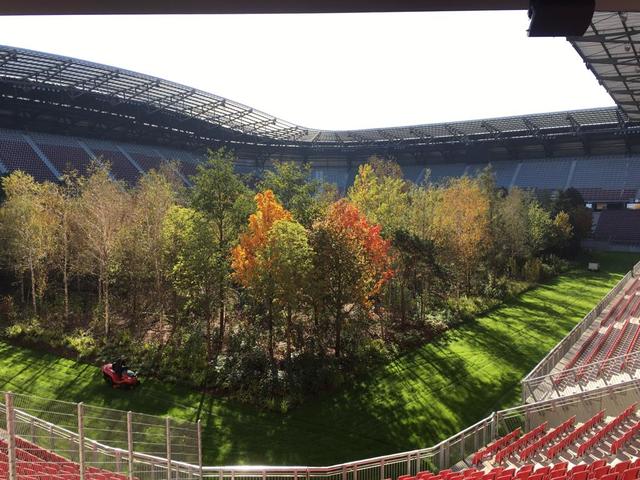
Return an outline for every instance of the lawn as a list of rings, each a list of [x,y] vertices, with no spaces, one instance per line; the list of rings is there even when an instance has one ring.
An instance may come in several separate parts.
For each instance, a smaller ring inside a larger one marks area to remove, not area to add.
[[[603,268],[596,273],[577,268],[525,293],[467,324],[371,373],[367,378],[335,394],[320,395],[285,415],[259,411],[224,399],[202,396],[192,391],[166,386],[150,379],[136,391],[115,391],[106,387],[96,367],[77,363],[44,352],[16,347],[0,342],[0,389],[154,414],[194,419],[200,410],[204,431],[204,459],[207,464],[259,463],[264,464],[326,465],[433,444],[482,418],[494,410],[518,404],[520,396],[519,381],[606,293],[640,257],[636,255],[607,253],[595,256]]]

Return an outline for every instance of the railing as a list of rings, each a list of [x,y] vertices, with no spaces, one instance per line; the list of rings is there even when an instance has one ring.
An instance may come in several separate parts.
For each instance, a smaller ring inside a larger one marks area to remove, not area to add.
[[[616,415],[630,404],[640,400],[640,378],[603,389],[588,391],[496,412],[455,435],[431,447],[324,467],[292,466],[228,466],[206,467],[165,457],[138,452],[133,441],[125,448],[109,446],[83,436],[82,403],[78,407],[78,430],[74,430],[58,426],[15,408],[11,394],[5,394],[6,402],[0,406],[7,420],[5,431],[11,451],[12,439],[20,438],[32,440],[44,449],[43,439],[54,440],[48,449],[57,453],[63,442],[67,458],[80,464],[80,470],[85,471],[92,465],[109,471],[118,472],[129,480],[199,480],[205,478],[224,480],[380,480],[407,474],[414,474],[422,470],[437,471],[444,468],[462,468],[474,453],[483,446],[518,427],[528,432],[545,421],[553,428],[575,414],[581,422],[605,408],[608,415]],[[20,480],[16,475],[11,480]]]
[[[45,467],[55,465],[61,470],[65,463],[71,462],[79,466],[79,474],[66,473],[69,477],[84,480],[85,473],[95,469],[109,473],[116,473],[129,480],[182,479],[201,477],[201,447],[200,424],[140,414],[33,397],[6,393],[4,403],[0,403],[0,438],[6,442],[8,452],[10,480],[19,480],[18,469],[20,465],[32,466],[15,453],[37,455],[45,451],[51,458],[46,461],[32,461],[31,464],[42,462]],[[88,434],[103,436],[105,442],[90,438]],[[125,438],[123,447],[116,446],[121,438]],[[41,417],[56,418],[56,424]],[[64,477],[65,473],[61,471],[55,474]]]
[[[640,368],[640,350],[632,353],[622,355],[561,371],[526,380],[522,383],[524,403],[531,403],[559,397],[567,394],[592,390],[634,379],[636,373]]]
[[[615,296],[623,289],[625,284],[632,278],[640,274],[640,262],[633,266],[633,270],[628,272],[582,320],[536,365],[522,381],[522,400],[524,404],[531,395],[531,390],[528,383],[531,379],[541,378],[550,374],[562,358],[566,355],[589,328]]]

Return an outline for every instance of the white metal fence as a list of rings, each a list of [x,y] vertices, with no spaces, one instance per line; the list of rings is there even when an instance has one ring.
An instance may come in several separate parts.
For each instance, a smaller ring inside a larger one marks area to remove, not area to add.
[[[32,405],[31,397],[5,394],[5,402],[0,405],[3,412],[0,428],[8,457],[10,480],[21,480],[20,465],[28,462],[18,457],[31,445],[59,456],[60,469],[66,461],[74,462],[76,470],[74,479],[92,480],[97,472],[116,472],[118,477],[105,477],[109,480],[198,480],[204,478],[223,480],[381,480],[424,470],[437,471],[444,468],[459,468],[481,447],[518,427],[528,431],[546,421],[551,428],[576,414],[578,421],[584,421],[602,409],[606,409],[608,415],[617,415],[632,403],[640,401],[640,380],[636,379],[602,389],[588,391],[496,412],[455,435],[431,447],[324,467],[290,466],[232,466],[202,467],[198,424],[174,426],[171,420],[143,417],[145,421],[136,420],[134,414],[125,412],[111,413],[123,423],[127,440],[123,447],[100,442],[87,434],[95,435],[104,430],[107,420],[103,417],[93,426],[85,413],[96,407],[73,404],[76,414],[71,416],[69,409],[49,410],[49,405],[61,406],[54,401],[38,412],[42,416],[58,416],[66,421],[66,427],[53,424],[35,415],[35,407],[29,413],[23,410],[25,404]],[[198,458],[196,462],[180,460],[173,453],[174,439],[183,436],[191,438],[191,442],[178,441],[186,453],[181,458]],[[169,425],[169,435],[161,435],[156,429],[161,422]],[[116,440],[124,436],[121,430],[109,437]],[[157,451],[156,455],[143,452],[144,448]],[[52,457],[48,465],[58,457]]]
[[[591,326],[613,299],[624,287],[627,282],[632,278],[640,276],[640,262],[638,262],[605,296],[528,374],[522,381],[522,403],[540,400],[559,393],[563,390],[556,389],[551,379],[553,371],[559,362],[573,347]],[[584,381],[580,382],[574,382],[574,387],[578,389],[587,385]],[[598,370],[599,366],[595,367],[587,366],[589,371],[593,373]],[[605,383],[611,381],[613,377],[601,380]],[[565,382],[561,387],[565,388],[569,382]],[[566,375],[565,381],[573,377]],[[549,383],[548,388],[545,387],[545,383]],[[547,396],[542,395],[546,390]],[[574,376],[577,380],[581,378]]]
[[[535,378],[530,378],[522,383],[524,403],[533,403],[574,393],[592,390],[631,380],[637,377],[637,372],[640,368],[640,350],[632,353],[614,357]]]
[[[149,415],[9,393],[5,393],[4,402],[0,403],[0,456],[6,452],[10,480],[17,480],[23,476],[32,477],[54,472],[46,470],[54,469],[56,475],[71,479],[130,480],[194,478],[195,473],[201,469],[200,424]]]

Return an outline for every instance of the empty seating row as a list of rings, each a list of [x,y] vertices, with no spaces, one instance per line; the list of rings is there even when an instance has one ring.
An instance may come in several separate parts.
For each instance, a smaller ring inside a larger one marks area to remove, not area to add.
[[[519,455],[521,460],[527,460],[533,455],[540,451],[559,436],[565,434],[568,430],[572,428],[577,418],[573,416],[535,442],[534,444],[524,449]],[[556,455],[552,456],[547,453],[548,458],[552,458]]]
[[[561,388],[571,381],[578,381],[584,378],[587,372],[600,376],[604,372],[610,372],[613,365],[608,360],[635,352],[635,348],[640,345],[638,341],[640,337],[640,326],[630,321],[640,312],[640,283],[636,277],[613,304],[601,320],[598,329],[596,327],[564,366],[561,373],[551,377],[555,388]],[[618,364],[616,360],[616,367],[624,368],[625,363],[623,358]],[[590,365],[596,363],[597,370],[590,369]],[[599,327],[607,327],[603,333]],[[575,376],[569,371],[575,369]]]
[[[134,186],[141,174],[152,169],[158,169],[162,163],[171,160],[179,160],[178,168],[180,176],[188,183],[188,177],[195,174],[195,160],[189,153],[160,148],[126,144],[120,145],[111,142],[54,135],[48,135],[32,133],[26,134],[16,131],[0,129],[0,165],[7,171],[21,170],[29,174],[39,181],[57,182],[60,176],[69,171],[75,171],[81,175],[86,175],[93,161],[109,165],[112,176]]]
[[[640,422],[635,422],[622,436],[622,437],[612,442],[610,449],[611,454],[614,455],[628,442],[635,436],[640,432]]]
[[[558,454],[576,441],[604,419],[604,410],[599,412],[589,420],[571,432],[569,434],[547,450],[547,458],[555,458]]]
[[[428,471],[422,471],[414,475],[401,475],[396,480],[637,480],[640,476],[640,459],[633,461],[622,461],[613,466],[609,466],[606,460],[600,459],[588,464],[584,463],[570,467],[568,463],[563,462],[547,466],[538,466],[531,464],[526,464],[519,468],[495,467],[488,471],[481,470],[474,468],[469,468],[459,471],[448,469],[442,470],[436,474]]]
[[[545,432],[547,428],[547,423],[546,421],[529,432],[496,453],[495,462],[499,464],[513,454],[518,452]]]
[[[625,244],[640,244],[640,211],[624,209],[620,210],[607,210],[602,211],[593,235],[594,239],[616,243]]]
[[[20,437],[16,437],[16,471],[20,480],[80,480],[80,465],[69,460],[52,451],[43,448]],[[84,476],[86,480],[128,480],[128,476],[92,466],[86,466]],[[0,440],[0,478],[4,478],[8,469],[8,447],[5,440]]]
[[[473,457],[472,464],[480,464],[485,457],[490,456],[494,454],[506,445],[510,443],[521,435],[521,428],[519,427],[513,431],[503,437],[500,438],[486,447],[476,452]]]
[[[613,430],[635,413],[636,408],[636,404],[633,404],[628,407],[619,415],[608,423],[602,428],[597,431],[595,435],[582,444],[578,446],[578,456],[582,456],[589,450],[599,443]]]

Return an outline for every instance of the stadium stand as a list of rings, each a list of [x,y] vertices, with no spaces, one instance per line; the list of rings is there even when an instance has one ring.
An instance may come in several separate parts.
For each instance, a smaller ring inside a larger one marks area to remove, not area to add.
[[[71,461],[53,452],[40,447],[20,437],[16,437],[16,454],[17,464],[16,468],[18,476],[21,480],[81,480],[80,465],[76,462]],[[87,465],[83,476],[87,480],[128,480],[127,475],[115,473],[105,469]],[[7,478],[8,470],[8,443],[0,438],[0,478]]]
[[[637,183],[630,189],[626,189],[629,169],[631,161],[628,157],[601,156],[596,158],[584,158],[577,161],[570,185],[578,190],[587,201],[623,201],[633,197],[637,189]],[[633,163],[638,162],[634,158]],[[625,199],[625,191],[627,196]]]
[[[631,323],[632,318],[636,318],[640,305],[640,284],[637,279],[632,279],[630,284],[618,298],[589,335],[585,337],[585,340],[564,366],[560,375],[556,376],[554,380],[556,387],[561,388],[570,381],[570,376],[574,375],[578,380],[584,376],[586,367],[595,362],[602,362],[623,355],[627,355],[635,351],[637,346],[638,328],[637,322]],[[602,369],[614,367],[611,363],[599,364],[598,374],[602,373]],[[621,368],[625,360],[621,358],[619,364]]]
[[[606,241],[619,244],[640,245],[640,211],[623,209],[621,210],[612,210],[608,209],[602,211],[599,218],[593,235],[594,239]]]
[[[453,163],[449,164],[434,164],[426,166],[429,170],[427,180],[430,182],[438,184],[446,182],[450,178],[463,176],[467,169],[467,165],[463,163]]]
[[[81,175],[86,175],[88,167],[91,164],[92,158],[88,152],[74,139],[70,137],[65,137],[32,133],[28,135],[35,143],[41,151],[55,167],[57,171],[63,174],[71,171],[75,171]]]
[[[522,163],[514,184],[516,186],[524,188],[534,188],[544,190],[564,189],[567,183],[571,162],[563,159],[558,159],[554,160],[528,161]]]
[[[510,468],[522,468],[532,461],[538,464],[547,464],[559,457],[567,462],[584,459],[586,454],[597,450],[596,458],[606,458],[615,455],[634,438],[633,433],[638,432],[640,423],[636,415],[636,403],[625,408],[621,413],[613,417],[606,417],[606,410],[601,410],[583,423],[576,423],[576,416],[571,416],[552,429],[548,430],[548,423],[544,422],[520,437],[520,427],[472,455],[471,465],[482,465],[487,469],[500,465],[505,465]]]
[[[8,171],[21,170],[29,174],[39,181],[57,181],[57,177],[48,165],[47,166],[34,150],[32,146],[27,142],[23,136],[16,132],[4,130],[0,130],[0,161],[5,166]]]

